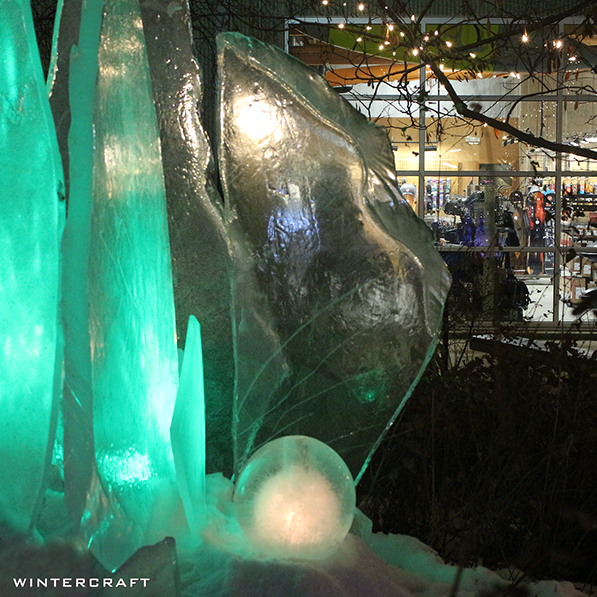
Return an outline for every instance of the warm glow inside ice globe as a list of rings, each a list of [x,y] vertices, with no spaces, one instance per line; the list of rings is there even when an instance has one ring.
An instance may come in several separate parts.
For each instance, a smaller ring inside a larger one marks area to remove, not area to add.
[[[338,454],[324,443],[306,436],[286,436],[272,441],[258,450],[250,459],[237,480],[233,499],[237,518],[246,535],[261,554],[268,557],[306,559],[322,559],[332,554],[344,540],[352,523],[356,501],[354,482],[347,466]]]

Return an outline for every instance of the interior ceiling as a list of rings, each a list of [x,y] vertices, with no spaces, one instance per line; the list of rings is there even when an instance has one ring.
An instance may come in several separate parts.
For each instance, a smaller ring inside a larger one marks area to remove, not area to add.
[[[419,80],[419,63],[406,58],[398,60],[375,54],[368,54],[332,44],[326,41],[329,29],[316,25],[307,25],[291,30],[289,50],[292,55],[304,62],[320,70],[332,86],[344,86],[382,79],[392,81],[399,80]],[[597,36],[586,36],[567,25],[564,32],[570,35],[569,39],[578,44],[578,49],[585,59],[585,67],[594,68],[597,63]],[[482,77],[496,73],[525,72],[520,63],[520,56],[514,55],[504,61],[504,57],[493,65],[495,70],[481,72]],[[462,78],[462,70],[452,70],[448,68],[443,72],[450,78]]]
[[[338,47],[296,29],[290,32],[290,46],[289,50],[292,55],[309,65],[322,70],[325,77],[332,86],[339,86],[352,85],[382,78],[396,79],[405,77],[409,80],[415,80],[419,78],[417,63],[407,63],[407,67],[412,67],[413,71],[405,74],[404,62],[398,63],[392,59],[377,55],[369,55],[349,49]]]

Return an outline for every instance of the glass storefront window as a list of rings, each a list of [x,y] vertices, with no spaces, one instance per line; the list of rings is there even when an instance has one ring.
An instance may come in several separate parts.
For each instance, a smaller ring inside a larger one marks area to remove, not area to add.
[[[482,98],[495,97],[502,99],[506,98],[510,95],[515,96],[535,96],[539,94],[547,96],[557,94],[558,84],[556,74],[536,74],[530,76],[515,72],[489,73],[479,73],[476,78],[470,78],[462,80],[452,78],[451,72],[447,69],[447,73],[456,92],[462,96],[470,96]],[[430,96],[447,96],[446,88],[433,78],[429,77],[426,82],[426,89]]]
[[[518,170],[518,163],[519,149],[510,143],[505,144],[507,136],[492,128],[481,125],[473,126],[466,125],[454,118],[443,117],[426,128],[425,163],[425,169],[434,171],[441,170],[451,171],[466,170],[479,170],[481,166],[491,164],[490,169],[496,165],[508,165],[508,169]]]
[[[456,117],[452,104],[447,102],[431,102],[427,112],[426,125],[425,170],[479,170],[506,169],[514,171],[519,170],[550,169],[555,167],[554,158],[548,151],[539,151],[533,150],[506,133],[492,127],[481,124],[471,124]],[[551,141],[555,141],[556,129],[556,101],[484,102],[480,100],[468,104],[478,106],[479,111],[499,120],[507,117],[512,125],[536,136],[541,136]]]
[[[557,155],[553,150],[530,147],[491,127],[464,123],[455,112],[451,102],[443,100],[443,90],[433,82],[428,88],[437,90],[424,111],[425,151],[421,160],[423,175],[420,212],[434,232],[438,248],[452,269],[457,265],[454,291],[466,316],[488,321],[525,321],[534,324],[571,323],[579,318],[574,309],[587,291],[597,285],[597,161],[570,154]],[[506,119],[517,128],[552,141],[562,142],[597,149],[597,103],[580,92],[595,83],[593,75],[577,76],[579,91],[573,98],[557,91],[557,78],[555,74],[517,82],[514,75],[483,81],[458,82],[460,92],[474,108],[496,119]],[[533,99],[524,94],[538,94]],[[493,95],[481,93],[484,88]]]
[[[434,231],[437,242],[444,246],[465,247],[556,247],[555,225],[556,215],[554,181],[553,177],[511,177],[509,171],[489,176],[430,176],[425,178],[424,200],[425,206],[424,219]],[[554,259],[545,259],[533,262],[534,253],[526,253],[515,268],[538,274],[553,273]]]
[[[397,177],[405,198],[433,231],[437,246],[452,269],[455,282],[453,296],[459,298],[466,319],[472,317],[487,321],[525,321],[553,325],[578,319],[573,310],[583,293],[597,284],[597,160],[527,145],[497,128],[459,117],[445,89],[435,78],[430,68],[421,73],[411,73],[407,94],[375,81],[366,86],[353,81],[353,104],[372,120],[387,128],[393,150]],[[597,74],[574,63],[576,58],[568,53],[568,62],[543,60],[544,73],[536,66],[530,74],[527,60],[513,47],[487,62],[485,72],[468,72],[465,63],[442,64],[443,70],[460,98],[474,111],[509,123],[517,129],[552,142],[597,150]],[[535,31],[534,51],[539,53],[545,44],[560,34],[556,29],[543,31],[544,39]],[[423,24],[430,31],[444,25]],[[466,37],[466,27],[454,33]]]
[[[582,68],[574,68],[574,63],[570,63],[563,76],[566,83],[564,91],[564,95],[568,96],[569,101],[573,101],[570,96],[584,95],[585,94],[590,95],[594,94],[595,86],[597,82],[597,76],[593,71]]]
[[[391,118],[382,118],[376,119],[376,124],[382,126],[386,129],[394,154],[395,166],[397,171],[413,171],[418,172],[419,168],[419,134],[420,122],[418,118],[400,117],[395,117]]]
[[[593,191],[597,189],[597,175],[595,176],[568,176],[563,179],[562,207],[560,245],[564,250],[584,248],[597,246],[597,194]]]
[[[595,146],[595,141],[597,137],[597,101],[586,101],[587,96],[583,96],[575,97],[565,97],[563,101],[563,141],[575,145],[582,147],[588,147]],[[597,100],[597,96],[593,98]],[[578,161],[582,161],[581,157]]]
[[[593,252],[589,249],[586,249],[581,252],[568,253],[564,255],[561,271],[559,292],[560,298],[559,318],[564,321],[572,321],[578,318],[574,311],[574,307],[580,303],[586,291],[597,286],[597,252]]]

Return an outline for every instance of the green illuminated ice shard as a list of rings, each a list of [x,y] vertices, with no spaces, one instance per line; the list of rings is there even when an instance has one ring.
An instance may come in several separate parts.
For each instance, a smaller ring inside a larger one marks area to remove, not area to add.
[[[203,377],[203,365],[200,326],[195,317],[191,316],[188,324],[186,341],[178,391],[171,429],[171,438],[179,490],[183,502],[188,523],[193,537],[198,537],[201,523],[204,515],[205,497],[205,464],[206,460],[205,433],[205,407]]]
[[[65,380],[63,396],[64,435],[63,439],[64,461],[65,500],[75,525],[81,520],[93,495],[109,512],[113,510],[97,477],[93,438],[93,403],[91,373],[91,349],[89,331],[88,271],[93,178],[93,119],[95,88],[98,72],[97,59],[103,10],[103,0],[90,1],[82,13],[79,0],[66,1],[56,26],[60,31],[55,48],[56,76],[53,81],[51,100],[61,154],[68,173],[66,188],[68,200],[68,212],[62,248],[63,264],[62,292],[63,296],[63,326],[65,341],[64,360]],[[101,521],[105,514],[101,512],[96,515]],[[87,513],[87,525],[92,524]],[[73,3],[79,8],[73,11]]]
[[[90,304],[90,330],[95,454],[100,478],[105,487],[109,487],[134,525],[133,533],[112,523],[107,530],[100,524],[91,537],[91,548],[99,541],[98,551],[110,569],[120,564],[139,548],[163,538],[177,496],[172,452],[170,445],[170,429],[178,383],[178,368],[172,282],[164,184],[159,135],[154,107],[142,25],[137,0],[111,0],[106,2],[98,59],[99,67],[94,118],[95,144],[88,292]]]
[[[65,445],[65,485],[71,514],[81,519],[82,531],[91,549],[106,568],[115,569],[142,546],[161,540],[167,532],[174,505],[178,498],[170,439],[170,427],[178,384],[178,370],[172,280],[161,151],[138,0],[100,0],[83,5],[78,36],[62,45],[58,38],[58,85],[64,54],[72,47],[69,57],[69,108],[58,105],[55,113],[70,113],[72,123],[69,132],[70,181],[68,234],[64,246],[66,270],[64,288],[66,344]],[[73,33],[72,23],[66,23],[63,32]],[[66,2],[62,17],[70,15]]]
[[[60,200],[62,181],[61,166],[37,48],[29,1],[0,1],[0,158],[0,177],[2,181],[2,199],[0,203],[0,411],[0,532],[27,532],[32,528],[41,502],[54,436],[54,398],[55,366],[60,335],[58,328],[59,268],[59,246],[63,220],[63,204]]]

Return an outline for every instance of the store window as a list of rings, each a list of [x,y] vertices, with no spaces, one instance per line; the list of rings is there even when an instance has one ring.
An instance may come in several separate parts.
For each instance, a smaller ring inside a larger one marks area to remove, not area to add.
[[[348,27],[328,29],[332,45],[348,51],[356,64],[347,65],[328,57],[320,63],[326,77],[364,115],[386,128],[392,145],[397,176],[405,199],[433,232],[436,244],[454,275],[453,297],[457,297],[465,315],[492,321],[527,321],[555,329],[563,322],[576,322],[580,327],[594,320],[589,315],[580,320],[574,310],[586,292],[597,285],[597,161],[520,142],[516,137],[473,120],[465,121],[458,115],[446,89],[439,84],[430,67],[422,69],[415,53],[400,49],[400,56],[392,56],[391,46],[366,47],[367,34],[400,35],[388,25],[363,20],[360,30],[358,19]],[[540,37],[536,46],[547,50],[536,55],[535,72],[528,74],[528,62],[519,54],[488,57],[483,71],[466,75],[466,64],[441,64],[441,70],[449,75],[450,83],[469,109],[512,125],[526,134],[573,147],[597,148],[597,76],[594,69],[577,67],[574,55],[557,57],[553,40],[577,32],[577,27],[567,21],[533,34]],[[461,24],[457,32],[452,20],[447,24],[461,43],[480,34],[501,31],[499,22],[481,29]],[[445,25],[423,18],[420,30],[431,36]],[[314,34],[303,43],[312,49],[320,43]],[[363,59],[363,47],[374,59]],[[401,85],[391,84],[398,76]],[[477,57],[484,58],[482,46]]]
[[[459,298],[459,308],[471,318],[499,321],[527,321],[554,327],[563,322],[583,324],[591,319],[586,315],[581,322],[574,310],[586,292],[597,285],[597,161],[525,145],[512,136],[482,124],[470,124],[459,118],[443,87],[426,70],[424,82],[427,98],[420,117],[422,140],[417,158],[419,173],[418,213],[433,231],[437,245],[451,269],[454,279],[453,296]],[[453,82],[459,94],[475,110],[497,119],[507,119],[516,128],[551,141],[597,149],[597,96],[588,94],[586,88],[597,88],[597,78],[593,72],[574,72],[569,70],[525,80],[517,73],[494,73],[484,78]],[[575,82],[558,86],[558,78]],[[397,161],[397,175],[402,175]]]

